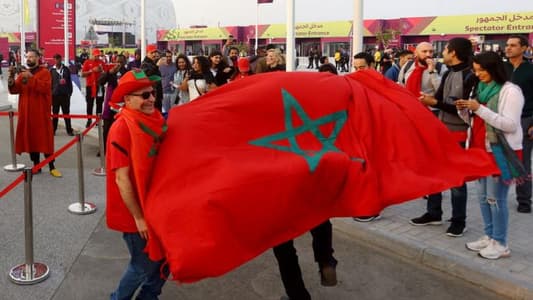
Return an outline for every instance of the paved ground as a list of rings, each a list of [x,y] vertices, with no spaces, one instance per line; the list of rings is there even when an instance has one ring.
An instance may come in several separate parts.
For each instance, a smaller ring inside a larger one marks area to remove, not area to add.
[[[509,201],[510,217],[509,241],[512,254],[510,258],[493,261],[485,260],[466,250],[463,244],[482,235],[482,222],[477,201],[475,184],[469,184],[468,231],[463,238],[450,238],[444,234],[447,226],[415,227],[408,224],[410,218],[418,216],[424,211],[426,201],[420,200],[388,208],[383,213],[383,219],[372,223],[364,224],[354,222],[350,219],[334,219],[336,251],[342,257],[339,272],[341,283],[338,288],[330,289],[318,288],[316,274],[309,258],[302,258],[306,279],[314,298],[325,299],[383,299],[383,294],[379,293],[380,287],[363,280],[367,274],[359,274],[355,260],[350,259],[349,246],[355,244],[375,249],[376,255],[383,254],[407,262],[449,279],[456,279],[480,288],[480,296],[487,292],[496,293],[507,299],[533,299],[533,234],[533,215],[516,213],[513,191]],[[45,172],[35,177],[34,188],[35,261],[47,263],[51,270],[51,275],[49,279],[35,286],[18,286],[9,282],[7,276],[0,276],[0,299],[102,299],[121,275],[127,255],[118,234],[108,231],[102,223],[104,210],[104,178],[90,175],[90,171],[99,165],[96,137],[87,137],[84,142],[85,188],[85,199],[96,204],[99,209],[95,214],[83,216],[73,215],[67,212],[68,205],[78,200],[76,160],[76,150],[71,149],[55,162],[65,177],[58,180]],[[212,295],[212,299],[276,299],[282,292],[272,255],[268,252],[230,275],[193,286],[186,285],[178,287],[171,285],[165,288],[165,299],[205,299],[200,295]],[[24,262],[23,190],[20,184],[15,190],[0,199],[0,271],[6,274],[11,267]],[[8,122],[6,117],[0,117],[0,140],[4,142],[0,149],[0,162],[2,166],[10,163]],[[0,171],[0,191],[20,174]],[[410,295],[399,295],[399,299],[427,299],[431,294],[414,293]],[[68,142],[70,138],[62,130],[56,138],[56,148]],[[445,220],[450,216],[449,193],[445,193],[444,202]],[[441,299],[456,299],[463,293],[454,290]],[[367,288],[378,291],[361,296],[362,281]],[[0,107],[7,102],[5,93],[0,92]],[[297,242],[308,245],[310,240],[306,237]],[[20,161],[29,165],[29,157],[23,156]],[[398,273],[399,282],[408,274]],[[299,249],[310,248],[301,245]],[[224,288],[224,295],[218,294]]]

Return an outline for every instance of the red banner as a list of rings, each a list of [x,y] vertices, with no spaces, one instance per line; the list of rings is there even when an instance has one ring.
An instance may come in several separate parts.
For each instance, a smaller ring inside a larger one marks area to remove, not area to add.
[[[57,53],[64,57],[65,57],[64,42],[64,12],[63,8],[64,2],[63,0],[42,0],[37,1],[38,17],[38,26],[37,30],[38,34],[39,47],[44,49],[44,59],[50,64],[54,64],[53,56]],[[76,39],[75,34],[75,0],[68,0],[69,7],[68,18],[69,54],[69,59],[73,59],[75,56],[75,43]]]

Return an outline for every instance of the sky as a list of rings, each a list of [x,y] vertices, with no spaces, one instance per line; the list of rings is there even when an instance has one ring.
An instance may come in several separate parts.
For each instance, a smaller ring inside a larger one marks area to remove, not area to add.
[[[505,12],[518,12],[533,11],[533,0],[400,0],[388,0],[374,1],[363,0],[363,19],[385,19],[405,17],[481,14]],[[177,25],[182,28],[194,25],[223,26],[256,24],[256,0],[195,0],[191,1],[173,0],[176,4]],[[354,0],[294,0],[296,8],[295,16],[296,22],[349,20],[353,18],[354,6]],[[259,24],[268,24],[285,23],[286,17],[286,0],[274,0],[273,4],[260,4],[259,9]]]

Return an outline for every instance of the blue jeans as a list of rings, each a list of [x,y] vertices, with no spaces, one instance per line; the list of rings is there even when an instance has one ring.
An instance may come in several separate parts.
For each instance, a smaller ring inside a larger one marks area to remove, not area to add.
[[[509,185],[505,184],[499,177],[488,176],[479,180],[480,206],[481,212],[484,222],[484,230],[486,235],[503,245],[507,245],[508,216],[507,196],[508,198]]]
[[[138,233],[123,233],[123,238],[130,253],[131,258],[126,270],[121,279],[118,287],[110,296],[110,300],[131,300],[136,290],[140,287],[142,287],[136,299],[141,300],[158,299],[165,281],[161,276],[161,271],[162,261],[158,262],[151,261],[146,253],[143,251],[146,245],[146,240],[142,239]],[[169,272],[164,272],[166,277]]]

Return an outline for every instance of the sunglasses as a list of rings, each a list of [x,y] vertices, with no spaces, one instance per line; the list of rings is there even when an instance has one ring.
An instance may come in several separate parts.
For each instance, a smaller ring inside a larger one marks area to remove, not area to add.
[[[156,90],[151,90],[153,91],[147,91],[140,94],[130,94],[128,95],[138,96],[142,97],[144,100],[148,100],[150,97],[151,96],[156,97]]]

